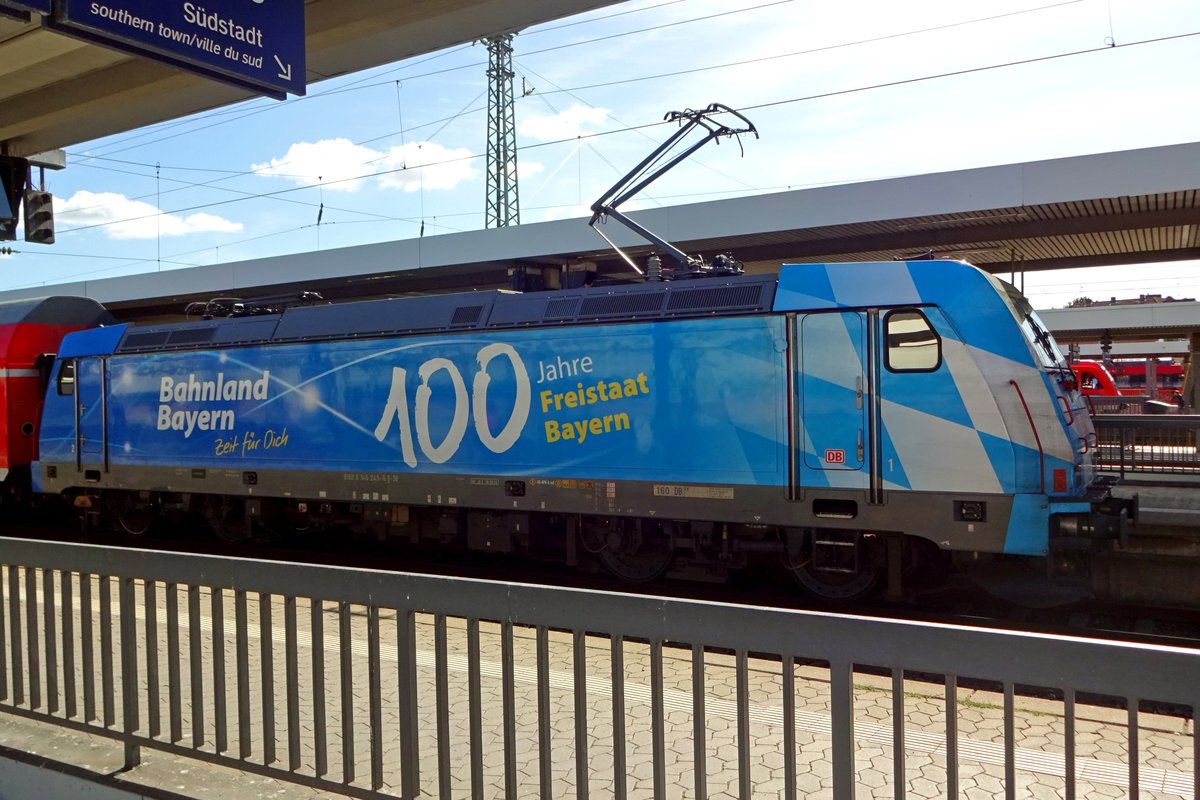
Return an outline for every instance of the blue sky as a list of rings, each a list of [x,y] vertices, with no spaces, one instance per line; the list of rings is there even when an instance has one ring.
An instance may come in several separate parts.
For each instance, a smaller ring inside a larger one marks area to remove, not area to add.
[[[735,9],[717,0],[634,0],[522,31],[514,39],[522,223],[585,215],[591,202],[671,132],[657,123],[667,111],[718,102],[743,110],[761,131],[761,140],[709,147],[637,199],[642,207],[1199,140],[1200,109],[1200,4],[1193,0],[994,0],[984,3],[876,0],[751,0]],[[483,45],[466,45],[309,86],[308,96],[280,102],[263,99],[67,148],[69,169],[47,173],[47,189],[55,194],[57,242],[49,247],[15,242],[16,254],[0,257],[0,290],[214,264],[483,227],[487,52]],[[1039,308],[1062,304],[1077,296],[1127,296],[1148,292],[1200,297],[1200,264],[1183,262],[1155,268],[1120,269],[1027,275],[1026,290]]]

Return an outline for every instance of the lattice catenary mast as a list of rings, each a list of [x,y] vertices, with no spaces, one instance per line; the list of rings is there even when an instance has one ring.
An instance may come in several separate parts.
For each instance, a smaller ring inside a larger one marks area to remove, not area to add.
[[[489,54],[488,74],[489,82],[485,228],[502,227],[519,224],[519,206],[513,89],[512,42],[514,34],[510,33],[486,38]]]

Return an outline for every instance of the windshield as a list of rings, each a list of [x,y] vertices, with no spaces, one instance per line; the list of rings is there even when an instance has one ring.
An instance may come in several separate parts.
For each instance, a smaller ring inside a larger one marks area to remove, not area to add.
[[[1013,285],[989,274],[989,277],[1000,290],[1001,295],[1019,323],[1026,338],[1043,367],[1064,367],[1067,362],[1057,344],[1024,295]]]

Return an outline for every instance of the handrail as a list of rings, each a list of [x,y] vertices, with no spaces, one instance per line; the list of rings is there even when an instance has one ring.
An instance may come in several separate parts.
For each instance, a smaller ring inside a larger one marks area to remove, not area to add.
[[[1092,420],[1097,436],[1098,453],[1094,462],[1097,469],[1115,472],[1123,479],[1130,474],[1171,476],[1171,480],[1200,484],[1200,453],[1197,448],[1200,437],[1200,415],[1095,415]]]
[[[1021,388],[1015,379],[1010,379],[1009,383],[1015,388],[1023,407],[1032,430],[1039,453],[1040,489],[1041,493],[1045,493],[1045,456],[1038,432],[1027,403],[1023,395]]]
[[[1056,395],[1056,399],[1062,402],[1063,409],[1066,413],[1067,417],[1067,426],[1074,424],[1074,414],[1069,399],[1063,395]]]
[[[1105,423],[1107,427],[1119,426],[1128,428],[1189,429],[1200,428],[1200,415],[1168,414],[1137,415],[1119,414],[1093,414],[1093,423]]]
[[[676,760],[663,746],[667,734],[686,736],[686,723],[667,716],[666,708],[692,708],[694,796],[701,796],[710,773],[752,795],[751,760],[777,759],[786,785],[796,787],[800,765],[793,737],[799,725],[826,739],[832,797],[851,798],[859,781],[855,758],[856,724],[870,702],[856,686],[866,668],[892,675],[892,723],[868,727],[897,753],[916,743],[929,753],[956,749],[959,679],[984,680],[1005,688],[1001,742],[964,738],[963,758],[1008,758],[1031,743],[1016,734],[1015,686],[1053,687],[1061,693],[1067,756],[1037,753],[1069,782],[1093,763],[1084,751],[1072,758],[1076,696],[1127,697],[1132,774],[1141,765],[1139,704],[1188,706],[1193,722],[1200,713],[1200,652],[1182,648],[797,610],[349,568],[0,538],[0,620],[17,623],[0,627],[0,721],[14,715],[125,744],[128,768],[148,749],[361,800],[480,794],[504,781],[507,797],[565,796],[570,766],[586,778],[591,760],[611,752],[614,784],[644,769],[662,784]],[[907,738],[906,677],[918,673],[944,684],[945,711],[930,722],[946,734]],[[707,718],[771,726],[782,736],[738,737],[738,758],[728,758],[703,736]],[[649,736],[627,736],[607,719],[623,719],[629,701],[649,708]],[[533,745],[541,771],[518,790],[518,715],[522,740]],[[831,688],[819,709],[796,708],[809,679]],[[562,723],[574,728],[576,752],[562,757],[548,731]],[[469,740],[471,769],[451,770],[451,760]],[[1200,784],[1200,766],[1171,774],[1173,782]],[[667,646],[691,648],[691,694],[686,690],[687,660]],[[104,657],[106,679],[93,682],[90,658]],[[499,718],[495,736],[483,737],[480,719]],[[960,796],[958,781],[948,774],[944,794]],[[326,735],[326,726],[342,721],[341,741]],[[591,709],[606,694],[613,716]],[[236,665],[236,686],[225,671],[227,655]],[[119,637],[121,646],[96,653]],[[192,736],[179,732],[190,717]],[[1127,790],[1138,797],[1137,776]],[[74,703],[77,684],[85,703]]]

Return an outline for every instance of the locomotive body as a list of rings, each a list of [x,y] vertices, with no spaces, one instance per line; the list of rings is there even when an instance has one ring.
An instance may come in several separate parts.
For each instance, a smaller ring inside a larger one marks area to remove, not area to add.
[[[778,276],[742,276],[523,294],[487,292],[292,308],[279,314],[156,326],[109,326],[71,334],[62,343],[47,391],[34,476],[36,491],[69,495],[78,505],[110,514],[131,532],[140,532],[170,510],[200,510],[226,538],[239,539],[259,528],[304,530],[350,524],[413,540],[458,538],[477,550],[551,552],[573,563],[587,550],[627,579],[647,579],[672,568],[713,575],[763,554],[779,556],[807,588],[824,597],[851,597],[871,590],[887,571],[896,582],[923,550],[1045,557],[1057,532],[1104,534],[1112,526],[1095,522],[1090,419],[1064,359],[1017,290],[960,261],[785,265]]]

